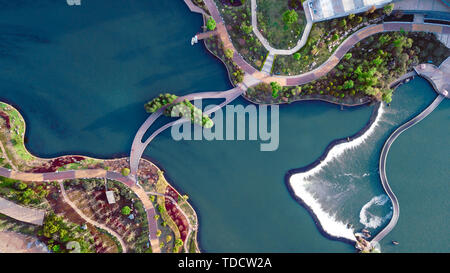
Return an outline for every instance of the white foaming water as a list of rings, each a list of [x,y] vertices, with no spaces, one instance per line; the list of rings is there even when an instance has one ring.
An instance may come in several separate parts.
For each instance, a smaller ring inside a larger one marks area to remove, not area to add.
[[[365,133],[350,142],[346,142],[336,145],[330,149],[325,159],[318,164],[318,165],[306,172],[296,173],[289,178],[290,185],[295,195],[301,199],[311,210],[315,214],[323,229],[327,233],[331,236],[339,238],[345,238],[353,241],[357,241],[354,235],[354,229],[347,227],[347,224],[337,220],[335,216],[327,213],[317,199],[307,190],[307,186],[313,182],[309,179],[320,172],[325,166],[333,160],[338,158],[346,151],[357,147],[366,141],[368,137],[372,135],[379,123],[384,111],[384,107],[382,103],[378,110],[377,116],[371,126],[367,129]]]
[[[392,217],[392,210],[386,215],[383,217],[377,216],[373,214],[368,211],[369,208],[374,205],[377,206],[381,206],[385,205],[388,200],[389,202],[389,198],[387,195],[383,194],[378,196],[373,197],[370,201],[363,206],[360,212],[360,223],[364,225],[367,228],[376,228],[380,226],[387,220]]]

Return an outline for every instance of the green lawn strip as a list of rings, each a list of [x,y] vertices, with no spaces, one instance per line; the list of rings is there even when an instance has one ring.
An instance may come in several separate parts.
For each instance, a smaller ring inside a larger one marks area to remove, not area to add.
[[[19,112],[14,108],[6,103],[0,102],[0,110],[8,114],[10,118],[10,141],[14,148],[15,152],[22,160],[26,161],[30,161],[34,159],[34,156],[29,153],[25,147],[24,142],[25,126],[25,122],[23,118]],[[3,143],[6,149],[7,149],[6,144],[7,143]],[[13,160],[13,158],[10,157],[10,160]]]
[[[157,208],[158,208],[158,205],[157,196],[153,195],[149,195],[150,200],[151,200],[153,205],[156,209],[155,210],[158,230],[160,230],[159,238],[160,242],[163,242],[163,246],[160,245],[161,251],[161,252],[165,253],[169,253],[173,252],[174,245],[175,239],[175,234],[173,230],[164,219],[160,212]],[[170,238],[170,240],[166,239]]]

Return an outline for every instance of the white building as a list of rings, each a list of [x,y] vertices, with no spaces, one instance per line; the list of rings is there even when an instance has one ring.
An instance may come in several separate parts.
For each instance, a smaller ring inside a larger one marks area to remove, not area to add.
[[[316,22],[347,16],[350,14],[354,14],[364,12],[368,10],[374,6],[378,8],[382,7],[390,3],[394,0],[308,0],[308,4],[312,17],[313,22]]]

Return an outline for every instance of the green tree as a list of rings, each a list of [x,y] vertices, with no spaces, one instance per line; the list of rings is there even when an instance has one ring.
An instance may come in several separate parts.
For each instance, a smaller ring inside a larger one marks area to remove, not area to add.
[[[383,93],[382,97],[383,101],[387,102],[385,103],[390,103],[392,100],[392,90],[388,89],[382,91]]]
[[[18,190],[22,190],[21,191],[26,189],[27,188],[27,184],[25,184],[25,183],[21,181],[18,181],[14,183],[14,188]]]
[[[229,48],[230,49],[226,49],[224,53],[226,57],[226,58],[231,59],[233,58],[234,54],[234,53],[233,49]]]
[[[339,39],[339,35],[336,33],[334,33],[332,37],[332,40],[335,41]]]
[[[392,12],[394,8],[394,3],[391,3],[387,5],[384,8],[384,13],[389,16]]]
[[[272,82],[270,83],[272,90],[272,97],[274,98],[278,97],[279,93],[280,92],[282,88],[280,84],[277,82]]]
[[[130,173],[130,169],[128,168],[123,168],[121,172],[123,176],[128,176]]]
[[[354,83],[353,80],[348,80],[346,81],[345,81],[343,85],[343,89],[347,90],[352,88],[354,87]]]
[[[301,56],[301,54],[297,52],[298,53],[294,53],[293,56],[293,58],[296,60],[300,60]]]
[[[379,56],[377,56],[377,58],[372,61],[373,64],[377,66],[381,65],[383,63],[383,59]]]
[[[347,53],[344,55],[344,59],[348,60],[352,58],[352,53]]]
[[[253,30],[251,25],[247,25],[245,21],[244,20],[241,24],[240,28],[244,33],[248,35],[249,34],[253,31],[251,30]]]
[[[121,213],[126,216],[130,215],[131,211],[131,208],[127,206],[125,206],[121,209]]]
[[[180,239],[176,239],[175,242],[175,246],[180,247],[183,245],[183,241]]]
[[[214,17],[209,17],[208,21],[207,19],[207,23],[206,25],[208,30],[212,31],[213,30],[216,28],[216,23],[214,19],[212,18]]]
[[[298,21],[298,13],[294,10],[288,10],[283,13],[282,18],[283,22],[288,26],[289,26]]]

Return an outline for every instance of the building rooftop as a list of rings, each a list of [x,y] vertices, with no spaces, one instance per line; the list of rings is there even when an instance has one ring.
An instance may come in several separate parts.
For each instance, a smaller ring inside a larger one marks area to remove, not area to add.
[[[342,17],[346,16],[353,13],[354,14],[367,11],[373,6],[379,8],[394,1],[392,0],[308,0],[308,5],[310,8],[313,22],[322,21]]]
[[[112,191],[106,191],[106,194],[107,200],[109,204],[113,204],[115,203],[114,192]]]

